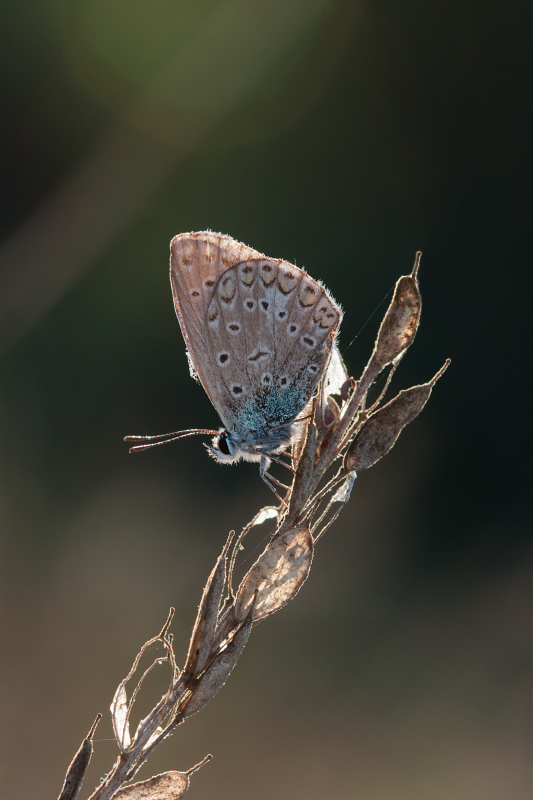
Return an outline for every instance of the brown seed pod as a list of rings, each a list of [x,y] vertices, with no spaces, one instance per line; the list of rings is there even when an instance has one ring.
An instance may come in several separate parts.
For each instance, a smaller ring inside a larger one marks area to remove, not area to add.
[[[342,386],[340,392],[341,398],[344,403],[349,399],[350,393],[355,387],[356,383],[352,377],[348,377]]]
[[[180,800],[190,786],[190,776],[211,760],[213,756],[209,754],[200,762],[185,772],[172,771],[160,774],[138,783],[132,784],[120,790],[113,795],[113,800]]]
[[[235,607],[237,620],[243,620],[251,612],[253,622],[262,619],[286,605],[298,592],[308,575],[313,555],[313,540],[306,525],[289,530],[272,540],[244,578],[238,590]]]
[[[113,800],[179,800],[186,792],[190,785],[189,774],[175,771],[160,774],[149,779],[133,784],[127,786],[121,789],[113,795]]]
[[[212,661],[205,670],[194,689],[191,698],[185,707],[183,714],[184,718],[196,713],[204,707],[207,703],[223,686],[241,654],[248,639],[252,625],[252,616],[250,613],[230,642]]]
[[[416,334],[420,318],[421,304],[421,297],[418,286],[417,274],[422,253],[417,251],[415,265],[410,276],[402,276],[397,282],[392,300],[379,329],[374,351],[375,360],[382,366],[389,364],[401,355],[411,344]]]
[[[188,654],[182,677],[187,678],[200,674],[206,665],[211,648],[215,633],[219,609],[226,576],[226,555],[233,537],[233,532],[231,532],[220,556],[207,582],[198,611],[197,617],[190,642]]]
[[[324,425],[327,427],[331,427],[339,416],[340,410],[338,405],[333,398],[334,397],[328,396],[326,406],[324,410],[323,417]]]
[[[374,464],[388,452],[394,445],[404,427],[420,413],[428,399],[435,383],[441,376],[451,361],[447,360],[441,369],[430,382],[402,391],[388,403],[369,417],[357,433],[347,452],[344,463],[344,468],[348,471],[367,469]]]
[[[185,793],[189,786],[189,777],[187,773],[174,771],[163,773],[138,783],[132,784],[116,792],[114,796],[114,800],[156,800],[179,800]]]
[[[92,739],[95,730],[103,715],[98,714],[88,734],[71,763],[67,772],[62,790],[58,800],[76,800],[79,790],[81,786],[93,752],[93,743]]]

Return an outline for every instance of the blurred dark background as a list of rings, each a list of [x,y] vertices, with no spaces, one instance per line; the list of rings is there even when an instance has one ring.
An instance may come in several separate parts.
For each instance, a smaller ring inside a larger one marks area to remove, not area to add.
[[[531,280],[531,3],[465,0],[345,2],[332,0],[24,0],[3,5],[0,54],[2,99],[0,297],[1,369],[0,408],[0,493],[2,632],[0,793],[11,800],[57,797],[66,767],[98,711],[104,712],[85,796],[116,758],[107,708],[141,643],[159,630],[171,604],[178,608],[173,628],[181,659],[205,579],[230,528],[238,529],[271,498],[254,465],[220,466],[208,458],[199,438],[129,457],[122,436],[219,424],[202,388],[190,379],[167,276],[169,240],[179,232],[209,228],[228,234],[271,256],[292,260],[323,281],[345,309],[341,345],[348,368],[356,377],[369,355],[388,292],[422,249],[421,286],[424,302],[420,333],[393,381],[394,392],[429,379],[449,356],[453,362],[424,411],[387,458],[358,478],[349,507],[317,548],[311,576],[293,604],[257,627],[234,673],[218,697],[159,749],[140,776],[189,767],[211,751],[216,759],[195,777],[190,797],[390,800],[525,800],[533,794],[533,544],[531,518],[529,317]],[[255,533],[243,555],[243,569],[269,533]]]

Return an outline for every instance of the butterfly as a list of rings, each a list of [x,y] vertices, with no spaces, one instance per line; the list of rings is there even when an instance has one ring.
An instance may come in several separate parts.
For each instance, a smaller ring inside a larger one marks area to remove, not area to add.
[[[186,345],[191,375],[200,381],[225,426],[217,431],[195,429],[154,437],[125,437],[131,439],[179,438],[197,433],[215,434],[207,449],[219,463],[233,463],[241,459],[260,462],[260,475],[276,494],[267,471],[270,462],[297,440],[301,431],[298,419],[314,394],[328,367],[342,315],[341,310],[326,289],[303,270],[281,259],[271,259],[226,235],[206,231],[179,234],[171,242],[170,276],[175,308]],[[141,445],[131,450],[145,449],[151,445]]]

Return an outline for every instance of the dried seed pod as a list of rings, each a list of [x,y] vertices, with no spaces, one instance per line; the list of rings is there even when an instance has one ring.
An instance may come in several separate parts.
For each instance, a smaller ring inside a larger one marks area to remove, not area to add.
[[[253,603],[252,620],[256,621],[273,613],[288,603],[296,594],[307,577],[311,564],[313,552],[313,541],[307,527],[296,527],[274,538],[243,579],[236,597],[235,611],[237,620],[244,620],[249,613]]]
[[[74,800],[77,796],[90,761],[93,750],[93,744],[91,740],[85,739],[70,765],[69,769],[66,776],[62,791],[58,800]]]
[[[298,463],[291,490],[289,505],[289,515],[292,515],[304,503],[308,493],[308,486],[313,474],[314,462],[316,452],[317,436],[317,428],[312,418],[307,425],[307,431],[305,437],[297,455]]]
[[[313,466],[316,466],[329,443],[336,428],[340,415],[340,408],[332,396],[327,398],[327,403],[324,410],[321,427],[319,429],[319,435],[317,438],[317,443]]]
[[[435,383],[441,376],[450,363],[448,359],[445,364],[430,382],[402,391],[388,403],[369,417],[357,433],[347,452],[344,463],[345,469],[349,471],[366,469],[373,465],[391,449],[395,443],[403,428],[420,413],[428,399]]]
[[[113,800],[180,800],[190,786],[190,776],[197,771],[212,759],[212,755],[208,754],[203,760],[185,772],[171,771],[160,774],[144,781],[129,785],[113,794]]]
[[[340,410],[338,405],[330,395],[327,399],[326,405],[323,414],[323,419],[325,427],[331,427],[339,416]]]
[[[401,355],[411,344],[415,337],[419,322],[421,307],[421,297],[418,286],[417,275],[421,254],[417,251],[415,264],[412,274],[408,276],[402,276],[397,282],[391,303],[384,317],[379,330],[374,351],[374,359],[382,366],[389,364]]]
[[[113,796],[113,800],[179,800],[185,793],[189,787],[189,774],[176,771],[172,771],[155,776],[147,780],[136,783],[119,790]]]
[[[92,737],[97,726],[103,715],[98,714],[97,718],[72,761],[67,772],[62,790],[58,800],[75,800],[80,789],[93,752],[93,746]]]
[[[209,701],[223,686],[241,654],[248,639],[253,621],[250,613],[230,642],[212,661],[205,670],[194,689],[192,695],[183,712],[183,718],[188,717],[202,709]]]
[[[187,677],[200,674],[206,665],[214,637],[222,593],[224,588],[226,573],[226,555],[234,534],[232,530],[216,564],[207,582],[199,607],[197,617],[190,642],[188,655],[183,675]]]
[[[340,393],[342,401],[345,402],[349,399],[350,393],[355,387],[356,383],[352,377],[348,377],[341,387]]]

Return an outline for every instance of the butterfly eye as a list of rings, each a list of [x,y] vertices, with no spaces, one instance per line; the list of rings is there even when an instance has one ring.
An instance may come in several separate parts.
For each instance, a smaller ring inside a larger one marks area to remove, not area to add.
[[[227,439],[228,435],[226,431],[224,431],[218,436],[217,446],[221,453],[226,456],[230,456],[231,452],[229,448]]]

